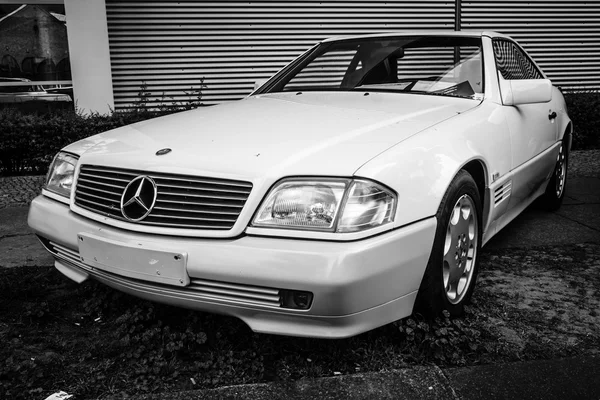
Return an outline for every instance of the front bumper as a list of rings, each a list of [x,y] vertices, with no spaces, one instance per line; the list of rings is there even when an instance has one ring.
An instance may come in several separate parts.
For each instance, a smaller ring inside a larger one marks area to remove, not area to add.
[[[39,235],[47,249],[55,256],[57,269],[78,282],[92,277],[114,288],[139,297],[182,307],[235,316],[241,319],[257,332],[302,336],[337,338],[352,336],[404,317],[411,314],[418,289],[431,251],[436,225],[434,217],[382,234],[354,242],[340,242],[249,236],[227,239],[204,239],[143,234],[116,228],[93,221],[71,212],[66,205],[39,195],[31,204],[28,220],[30,227]],[[110,272],[80,261],[78,237],[81,233],[123,244],[170,250],[187,254],[187,272],[190,284],[185,286],[170,285],[151,280],[141,280]],[[309,310],[283,309],[276,297],[282,289],[308,291],[315,295]]]

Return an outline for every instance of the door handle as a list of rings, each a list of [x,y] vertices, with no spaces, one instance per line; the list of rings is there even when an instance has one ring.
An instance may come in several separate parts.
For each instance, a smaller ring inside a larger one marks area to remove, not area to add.
[[[554,112],[551,112],[548,116],[549,120],[552,120],[556,118],[557,117],[557,113],[553,111]]]

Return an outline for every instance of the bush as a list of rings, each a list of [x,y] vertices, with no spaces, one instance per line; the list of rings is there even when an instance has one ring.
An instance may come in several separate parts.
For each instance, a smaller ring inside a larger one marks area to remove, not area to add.
[[[569,115],[573,122],[574,129],[573,142],[573,150],[600,148],[600,116],[598,112],[600,109],[600,92],[589,92],[579,92],[565,93],[565,98],[568,108]]]
[[[95,114],[88,116],[84,116],[77,112],[64,110],[56,111],[46,114],[25,114],[18,110],[8,108],[0,110],[0,170],[3,175],[38,174],[46,172],[53,157],[59,150],[70,143],[95,134],[149,118],[155,115],[148,112],[116,113],[110,116]]]

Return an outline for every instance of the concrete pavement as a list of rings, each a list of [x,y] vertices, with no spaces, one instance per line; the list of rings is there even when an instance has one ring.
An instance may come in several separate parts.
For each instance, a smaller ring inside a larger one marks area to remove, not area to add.
[[[592,400],[600,400],[600,379],[598,373],[600,366],[600,356],[584,356],[571,358],[444,369],[434,366],[406,368],[400,370],[285,382],[232,386],[209,390],[188,391],[176,393],[134,396],[131,400],[188,400],[233,399],[287,400],[304,399],[352,400],[365,399],[436,400]]]
[[[565,198],[560,209],[554,212],[550,212],[537,208],[534,204],[527,209],[487,243],[485,249],[498,249],[516,247],[528,247],[582,243],[589,242],[600,242],[600,178],[580,176],[568,176]]]

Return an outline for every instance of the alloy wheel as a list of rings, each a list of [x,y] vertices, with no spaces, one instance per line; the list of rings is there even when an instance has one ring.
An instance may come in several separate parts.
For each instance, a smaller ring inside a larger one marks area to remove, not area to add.
[[[445,240],[443,262],[443,284],[445,293],[448,300],[451,304],[456,304],[460,303],[467,293],[471,283],[475,266],[478,244],[478,220],[477,211],[473,199],[468,195],[464,193],[456,202],[452,210],[452,214],[448,223]]]
[[[556,185],[555,187],[557,199],[561,197],[564,189],[565,184],[566,170],[566,158],[564,149],[564,145],[561,144],[557,158],[557,161],[555,169],[555,180]]]

